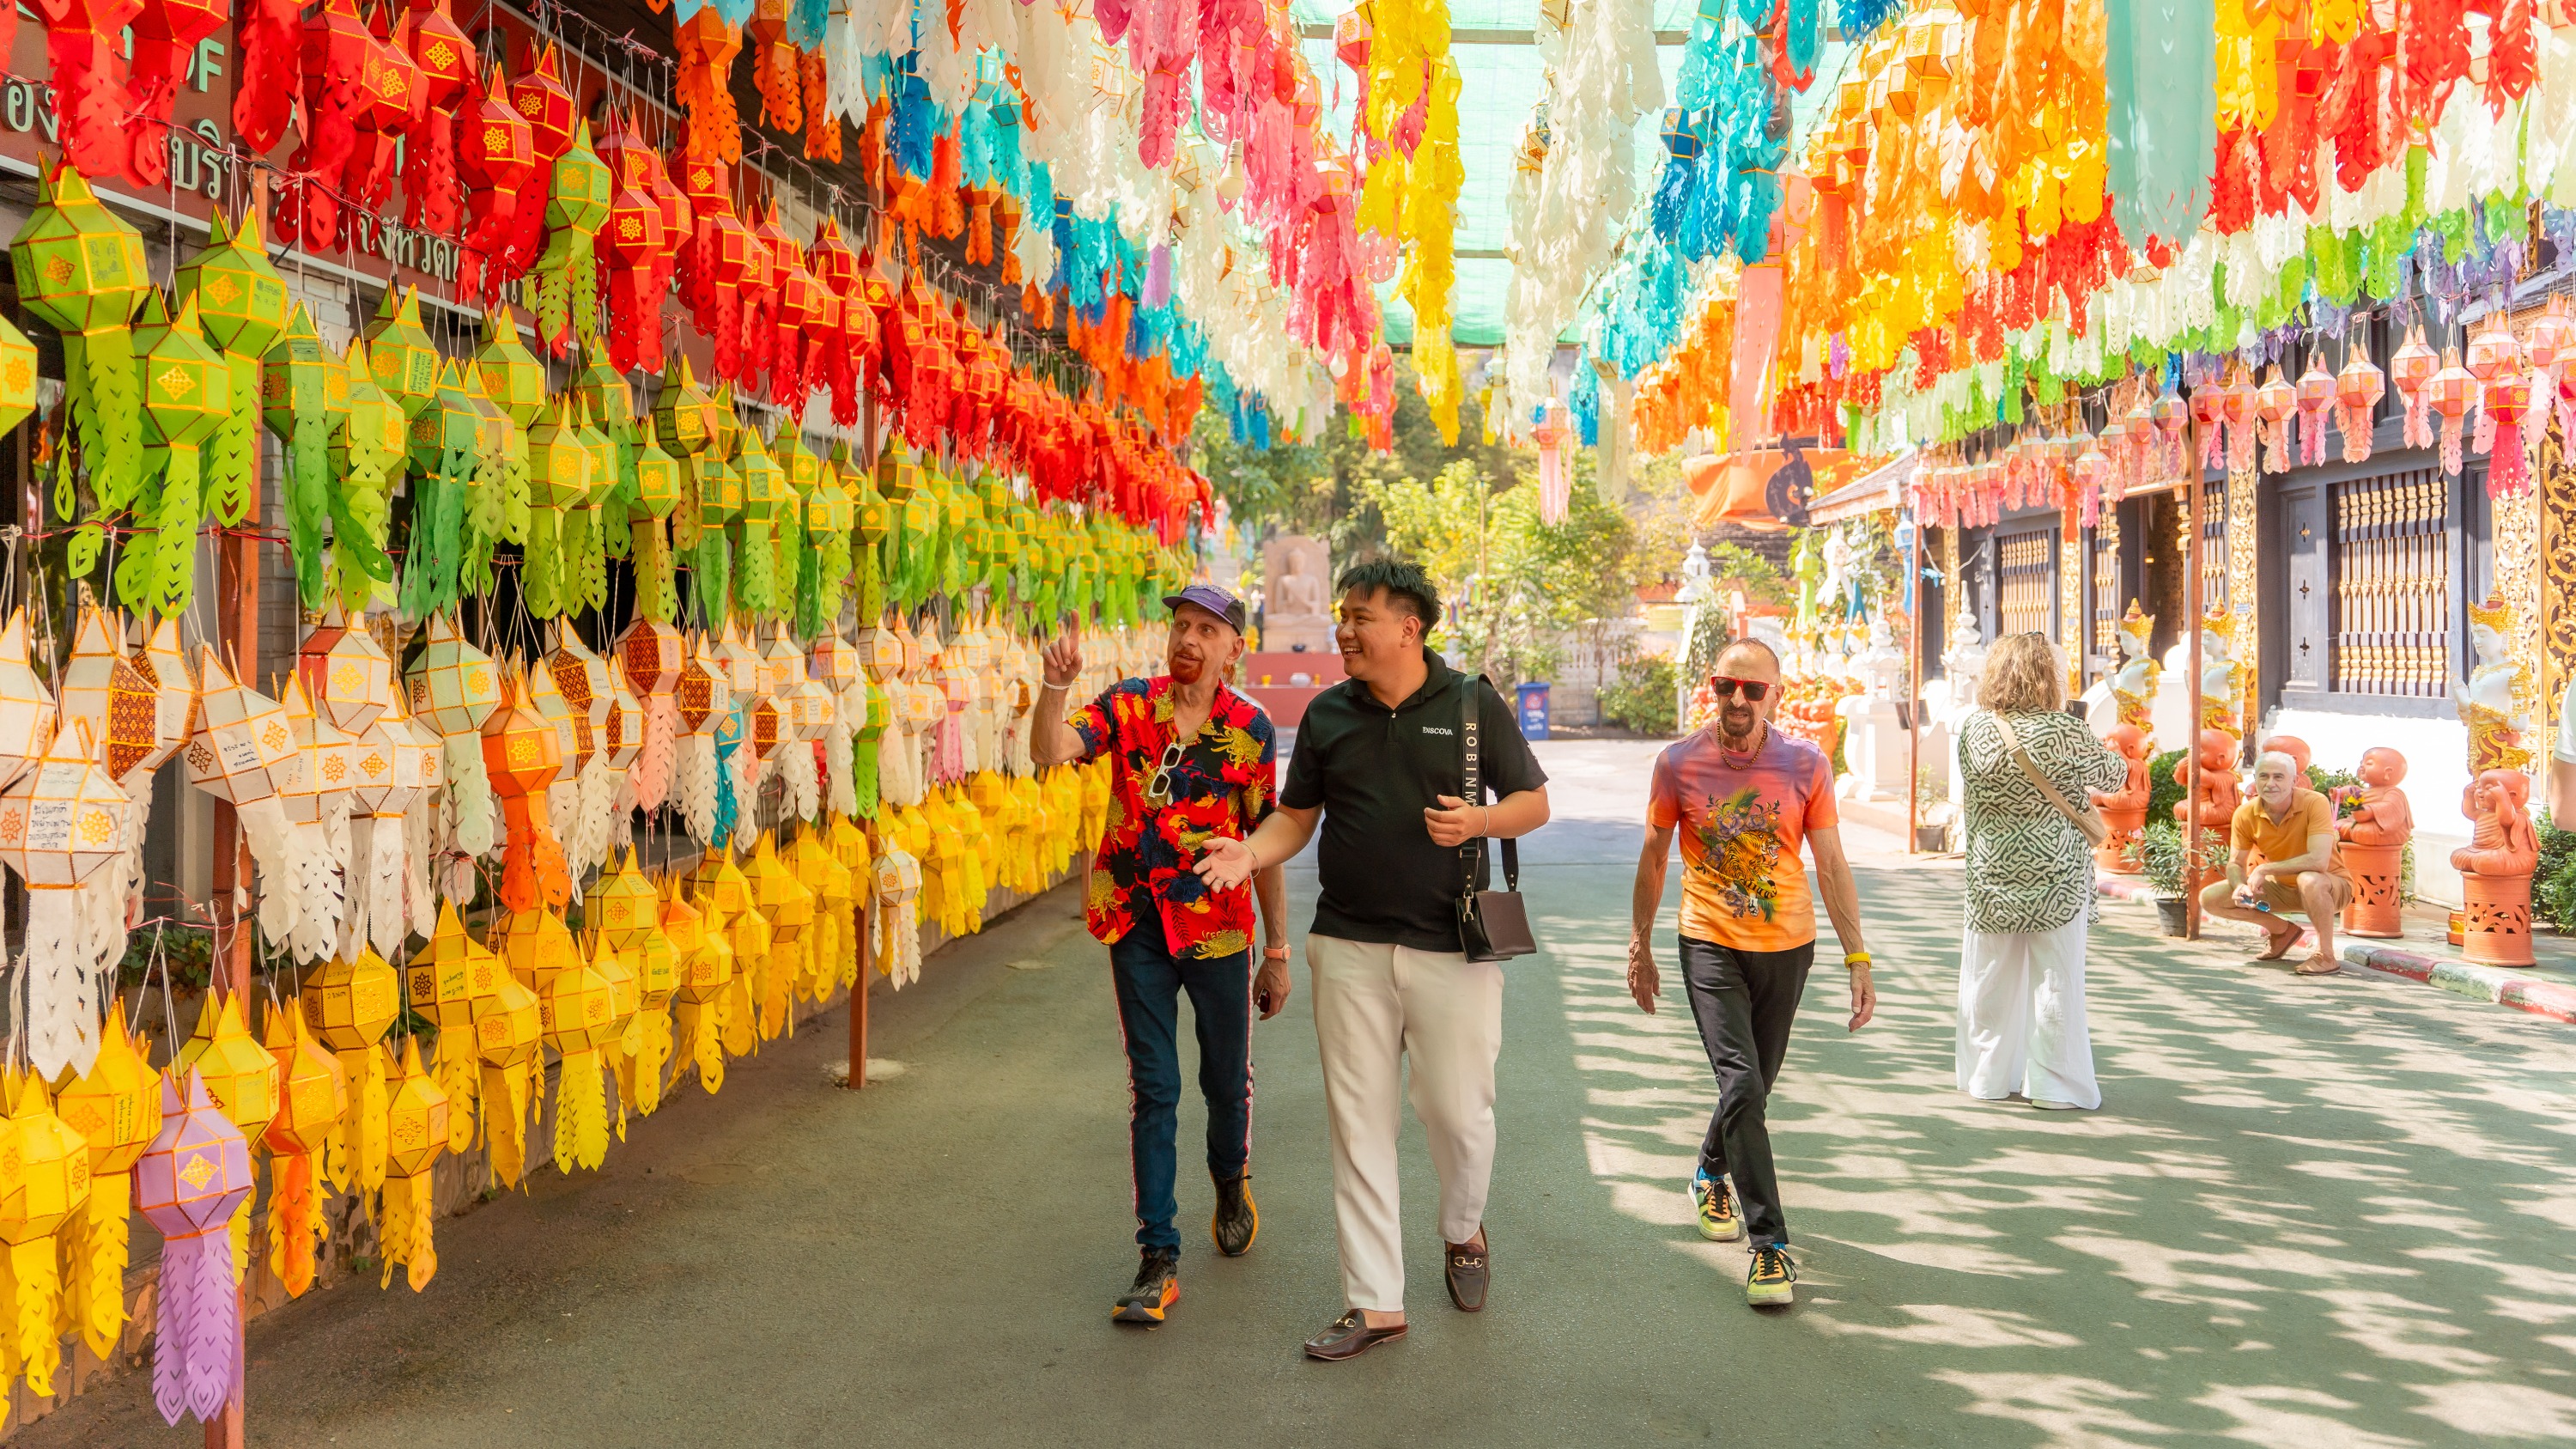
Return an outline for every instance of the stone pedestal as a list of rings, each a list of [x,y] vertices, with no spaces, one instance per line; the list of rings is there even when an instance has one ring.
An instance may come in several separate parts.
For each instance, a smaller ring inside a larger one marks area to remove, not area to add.
[[[2342,914],[2342,930],[2348,935],[2373,938],[2398,938],[2402,936],[2402,845],[2362,845],[2346,841],[2341,847],[2341,859],[2355,882],[2355,895]]]
[[[2511,875],[2462,874],[2464,904],[2460,916],[2460,944],[2467,959],[2473,963],[2503,966],[2528,966],[2536,963],[2531,944],[2531,876],[2527,873]]]
[[[1847,798],[1867,800],[1904,800],[1912,783],[1907,779],[1908,741],[1893,699],[1863,695],[1846,698],[1835,707],[1842,724],[1846,772],[1841,793]]]

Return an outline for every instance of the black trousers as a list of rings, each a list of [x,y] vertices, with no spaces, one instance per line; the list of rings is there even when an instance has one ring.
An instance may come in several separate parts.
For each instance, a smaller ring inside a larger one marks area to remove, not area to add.
[[[1765,1116],[1767,1096],[1782,1067],[1793,1022],[1814,957],[1814,942],[1776,952],[1745,951],[1684,936],[1679,939],[1679,954],[1690,1005],[1719,1087],[1719,1101],[1700,1151],[1699,1165],[1710,1177],[1731,1176],[1751,1244],[1787,1244],[1788,1238]]]

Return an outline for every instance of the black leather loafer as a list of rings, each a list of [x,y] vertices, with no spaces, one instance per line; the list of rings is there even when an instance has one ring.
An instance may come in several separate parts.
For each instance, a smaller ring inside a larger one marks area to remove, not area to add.
[[[1304,1350],[1308,1357],[1323,1361],[1340,1361],[1355,1357],[1380,1343],[1402,1338],[1407,1333],[1407,1325],[1402,1323],[1380,1328],[1368,1327],[1360,1310],[1350,1309],[1305,1343]]]
[[[1461,1312],[1479,1312],[1485,1305],[1489,1283],[1488,1242],[1481,1244],[1445,1244],[1445,1275],[1448,1291],[1453,1303]],[[1480,1230],[1478,1236],[1483,1239],[1487,1235]]]

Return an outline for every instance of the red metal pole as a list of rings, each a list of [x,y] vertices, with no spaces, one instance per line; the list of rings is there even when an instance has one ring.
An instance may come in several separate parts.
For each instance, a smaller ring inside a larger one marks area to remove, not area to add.
[[[223,990],[247,1002],[252,952],[250,933],[244,924],[253,874],[249,850],[232,805],[218,801],[214,822],[213,887],[216,942],[210,991],[218,980]],[[258,540],[245,534],[219,534],[220,630],[237,678],[254,679],[258,662],[259,588]],[[245,1434],[242,1380],[237,1370],[235,1389],[221,1416],[204,1424],[205,1449],[242,1449]],[[236,1363],[242,1362],[241,1346],[236,1344]],[[245,1315],[248,1306],[246,1290],[241,1304]]]
[[[866,1084],[866,1064],[868,1059],[869,989],[872,966],[872,918],[869,910],[863,905],[857,912],[859,934],[857,976],[850,990],[849,1017],[849,1072],[846,1086],[851,1090],[863,1090]]]
[[[1913,521],[1907,562],[1908,572],[1909,626],[1907,675],[1909,696],[1904,710],[1909,732],[1906,853],[1915,854],[1919,839],[1919,795],[1922,689],[1921,670],[1922,642],[1921,569],[1924,521],[1918,518]]]
[[[2202,714],[2202,599],[2203,533],[2202,426],[2196,416],[2189,425],[2184,477],[2185,553],[2184,625],[2188,640],[2188,718],[2183,741],[2186,767],[2185,822],[2185,939],[2198,939],[2202,924],[2200,893],[2204,875],[2199,866],[2202,834],[2198,813],[2201,790],[2201,770],[2198,743]]]

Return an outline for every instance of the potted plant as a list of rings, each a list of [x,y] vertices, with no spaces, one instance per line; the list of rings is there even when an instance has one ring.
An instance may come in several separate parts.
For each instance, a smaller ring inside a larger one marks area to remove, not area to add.
[[[1949,848],[1950,826],[1955,817],[1955,807],[1949,799],[1946,773],[1938,768],[1926,765],[1918,770],[1915,789],[1915,850],[1924,853],[1945,853]]]
[[[2152,820],[2141,831],[2137,855],[2154,896],[2163,935],[2182,937],[2187,929],[2186,904],[2184,896],[2187,853],[2179,824],[2169,819]]]

